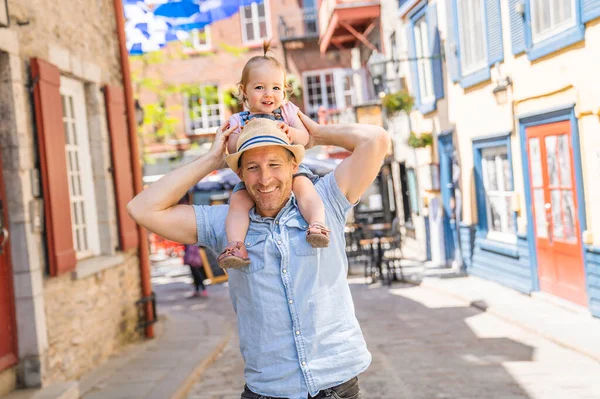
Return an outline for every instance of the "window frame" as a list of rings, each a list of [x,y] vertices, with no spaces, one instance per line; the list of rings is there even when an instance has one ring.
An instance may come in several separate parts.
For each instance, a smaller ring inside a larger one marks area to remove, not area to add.
[[[485,152],[494,149],[505,148],[507,157],[510,167],[510,179],[512,191],[501,190],[505,194],[510,192],[511,200],[515,192],[514,179],[514,169],[512,157],[510,138],[510,132],[504,134],[473,139],[473,147],[475,178],[475,192],[478,218],[477,229],[478,236],[493,241],[509,244],[516,244],[517,240],[517,225],[516,212],[512,209],[512,224],[515,228],[513,233],[500,232],[491,230],[490,225],[491,221],[488,197],[485,187],[485,183],[483,159]]]
[[[576,12],[577,14],[577,9],[576,0],[567,0],[570,4],[572,12],[571,18],[552,27],[548,30],[544,32],[536,34],[534,31],[534,17],[537,15],[536,11],[537,6],[534,6],[536,2],[534,0],[530,2],[531,12],[531,17],[530,21],[531,33],[532,42],[534,45],[542,42],[545,40],[563,32],[575,26],[577,19]],[[553,8],[551,7],[549,12],[553,13]],[[537,38],[536,35],[540,35]]]
[[[425,58],[427,57],[431,57],[429,30],[429,23],[426,11],[427,7],[423,7],[421,11],[420,11],[411,18],[414,52],[416,58],[417,68],[417,81],[420,83],[418,88],[419,92],[420,103],[425,104],[436,103],[435,92],[433,77],[433,67],[431,58]],[[421,25],[420,30],[421,34],[419,40],[423,51],[421,55],[419,53],[419,47],[417,44],[417,25]],[[422,28],[424,28],[425,37],[426,41],[424,46],[423,44],[423,39]],[[430,92],[428,96],[424,96],[426,88],[430,88]],[[429,74],[425,73],[429,70]]]
[[[582,8],[581,1],[573,0],[575,6],[574,13],[575,22],[574,23],[552,32],[552,34],[540,40],[533,41],[532,14],[532,7],[531,0],[525,2],[524,30],[525,34],[525,51],[529,60],[533,61],[561,50],[585,39],[585,25],[582,19]]]
[[[214,133],[216,130],[224,120],[225,108],[222,88],[219,84],[215,83],[206,83],[198,85],[201,88],[208,86],[213,86],[217,88],[218,107],[219,111],[220,123],[215,126],[209,126],[198,128],[194,128],[193,125],[195,120],[190,117],[190,100],[191,100],[189,95],[185,95],[184,99],[185,103],[186,112],[185,114],[187,122],[189,135],[200,135],[210,133]],[[202,116],[203,125],[208,120],[208,116],[204,116],[207,110],[207,105],[205,104],[200,106],[203,108],[203,118]]]
[[[265,39],[266,40],[272,37],[272,31],[270,13],[270,7],[269,0],[265,0],[261,3],[253,2],[248,6],[240,6],[239,10],[242,39],[243,45],[248,46],[261,45]],[[253,33],[255,37],[251,40],[247,39],[246,24],[249,19],[245,18],[244,9],[246,7],[251,7],[252,13],[251,20],[253,28]],[[265,17],[265,23],[266,37],[260,37],[260,18],[258,14],[258,8],[260,5],[264,5]]]
[[[485,68],[489,68],[488,58],[489,60],[487,37],[487,29],[485,8],[485,4],[484,0],[470,0],[473,1],[478,1],[480,4],[480,9],[481,13],[480,17],[482,34],[480,39],[475,35],[475,40],[478,40],[482,46],[483,50],[483,56],[481,60],[471,65],[466,65],[465,62],[466,57],[464,56],[467,50],[465,43],[465,24],[463,23],[464,17],[460,8],[457,8],[456,12],[458,23],[458,35],[459,45],[461,50],[460,63],[461,70],[464,76],[468,76]],[[470,10],[471,16],[473,16],[473,11],[471,7]],[[474,32],[469,32],[470,36]]]
[[[69,204],[71,211],[71,230],[73,234],[73,244],[77,261],[100,255],[100,239],[98,227],[98,218],[96,202],[96,194],[94,184],[94,178],[90,148],[90,141],[86,104],[85,88],[82,82],[66,77],[60,76],[60,90],[61,100],[69,96],[73,99],[72,103],[74,115],[66,115],[71,112],[63,109],[63,129],[65,136],[69,134],[64,129],[67,117],[74,118],[76,125],[76,144],[69,144],[69,140],[65,139],[65,150],[66,154],[69,194]],[[69,153],[76,149],[81,188],[81,194],[83,206],[82,210],[85,222],[81,225],[85,228],[86,245],[87,249],[83,250],[79,247],[76,230],[73,203],[72,170],[69,160]]]
[[[346,68],[330,68],[326,69],[306,71],[302,73],[302,85],[304,96],[304,108],[309,116],[313,113],[311,105],[309,107],[309,99],[307,78],[311,77],[320,76],[321,96],[322,101],[321,105],[325,106],[326,110],[340,110],[352,105],[354,104],[346,104],[345,98],[348,93],[352,96],[352,101],[356,101],[356,94],[352,85],[351,88],[351,93],[344,89],[344,83],[343,79],[353,74],[352,69]],[[335,101],[335,104],[329,104],[329,99],[326,93],[327,84],[325,78],[327,74],[331,74],[333,81],[333,97]],[[318,106],[314,113],[318,117]]]
[[[201,52],[210,51],[213,49],[212,45],[212,41],[210,25],[208,25],[202,29],[205,33],[206,39],[206,44],[199,44],[200,39],[199,37],[201,29],[195,29],[190,32],[190,42],[189,40],[190,45],[185,47],[186,52]]]

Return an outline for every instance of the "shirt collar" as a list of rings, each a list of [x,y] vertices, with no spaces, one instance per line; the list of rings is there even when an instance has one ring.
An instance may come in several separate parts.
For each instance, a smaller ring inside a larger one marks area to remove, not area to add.
[[[279,219],[284,215],[291,209],[297,206],[297,201],[293,192],[292,191],[290,197],[286,203],[280,211],[275,218],[271,217],[264,217],[260,215],[256,212],[256,208],[255,206],[250,210],[249,215],[251,221],[263,223],[273,219]]]

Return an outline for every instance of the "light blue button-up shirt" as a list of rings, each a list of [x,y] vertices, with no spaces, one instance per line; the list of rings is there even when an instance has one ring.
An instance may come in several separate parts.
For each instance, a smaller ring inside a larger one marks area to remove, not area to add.
[[[251,224],[245,241],[252,264],[243,269],[228,269],[230,295],[237,317],[241,352],[245,361],[245,380],[249,388],[259,395],[300,399],[306,399],[308,395],[314,396],[321,390],[341,384],[364,371],[370,364],[371,358],[356,317],[347,279],[347,260],[345,252],[344,226],[347,214],[352,207],[340,190],[332,172],[314,184],[324,203],[327,225],[332,230],[330,246],[322,249],[312,248],[306,241],[307,223],[301,215],[293,195],[275,218],[264,218],[255,213],[254,209],[250,212]],[[210,247],[219,252],[226,246],[225,219],[228,207],[222,206],[195,206],[199,245]]]

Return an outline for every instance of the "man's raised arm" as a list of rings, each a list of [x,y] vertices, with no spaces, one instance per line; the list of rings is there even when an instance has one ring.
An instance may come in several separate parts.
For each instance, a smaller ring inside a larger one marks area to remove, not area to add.
[[[217,131],[213,145],[208,153],[190,163],[168,173],[145,190],[141,192],[128,203],[127,210],[130,216],[138,223],[149,230],[169,240],[186,244],[195,244],[197,241],[196,220],[193,208],[188,205],[178,205],[179,201],[193,185],[213,171],[224,165],[225,145],[228,136],[237,126],[230,127],[225,131],[226,125],[222,125]]]
[[[335,169],[335,177],[341,191],[351,203],[355,203],[372,183],[379,172],[389,147],[390,139],[389,134],[382,128],[374,125],[360,124],[343,124],[321,125],[315,122],[299,111],[299,117],[309,132],[310,138],[308,147],[316,145],[332,145],[341,147],[353,153]]]

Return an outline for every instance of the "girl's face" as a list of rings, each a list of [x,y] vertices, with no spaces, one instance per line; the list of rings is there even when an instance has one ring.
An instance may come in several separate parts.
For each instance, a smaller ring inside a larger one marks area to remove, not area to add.
[[[250,108],[250,112],[257,113],[271,113],[282,105],[284,98],[284,71],[280,68],[270,62],[264,62],[251,69],[248,77],[248,81],[243,90],[248,102]]]

